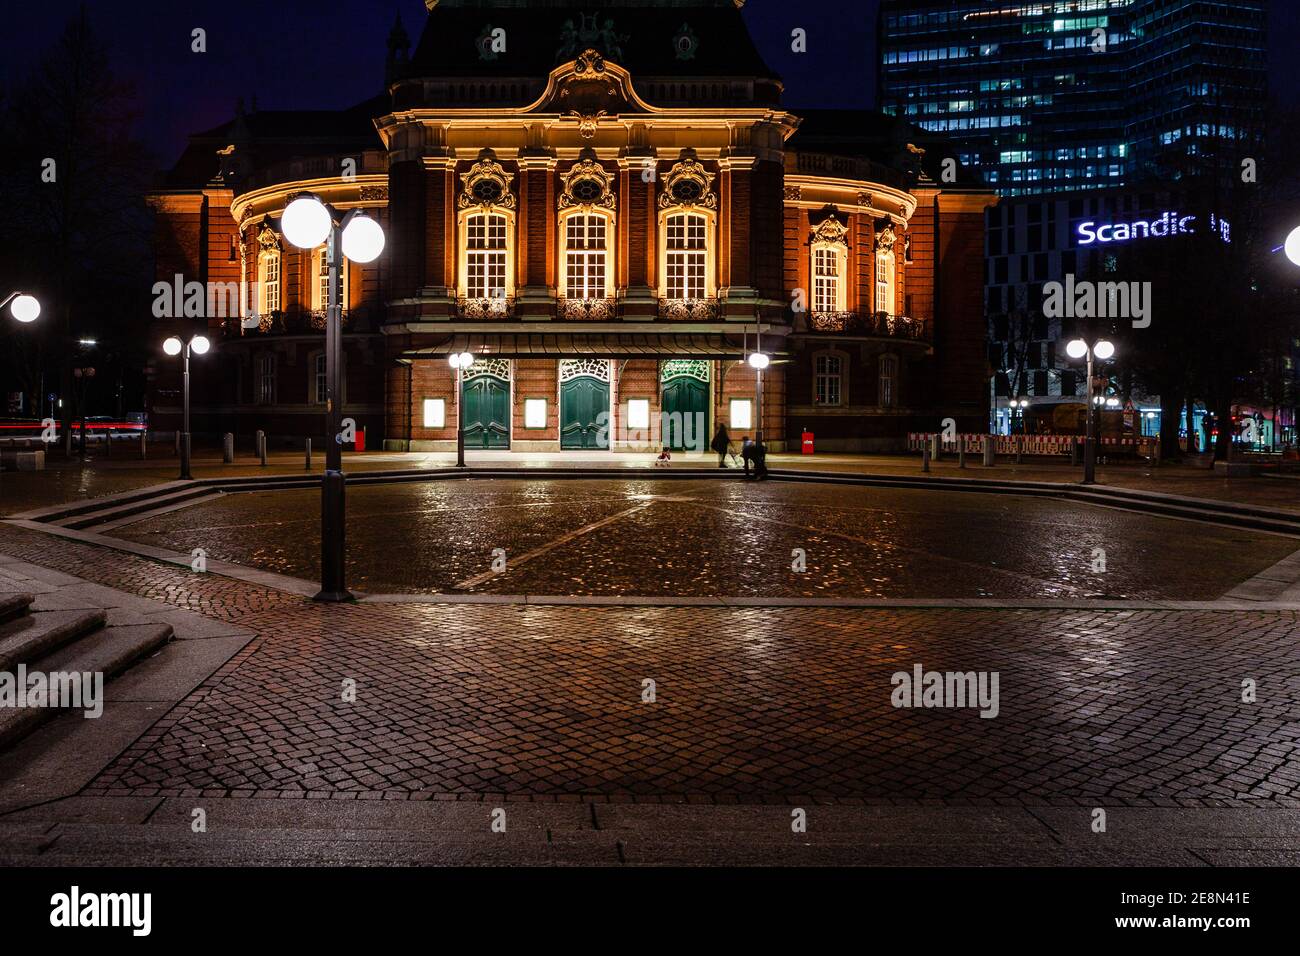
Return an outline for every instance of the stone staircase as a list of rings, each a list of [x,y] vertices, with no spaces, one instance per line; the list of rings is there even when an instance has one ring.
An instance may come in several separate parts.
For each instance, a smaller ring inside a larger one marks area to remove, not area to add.
[[[101,673],[105,682],[165,645],[173,636],[173,626],[163,623],[111,625],[105,610],[33,610],[34,594],[20,592],[0,594],[0,674],[16,675],[20,665],[25,665],[27,673]],[[0,750],[5,749],[64,711],[56,708],[8,706],[0,700]]]

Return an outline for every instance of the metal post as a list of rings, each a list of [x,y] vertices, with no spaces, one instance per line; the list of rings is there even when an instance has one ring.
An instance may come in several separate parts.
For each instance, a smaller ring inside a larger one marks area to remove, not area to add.
[[[1094,434],[1094,403],[1093,396],[1094,378],[1093,351],[1090,345],[1087,351],[1087,389],[1086,424],[1084,458],[1084,484],[1095,484],[1095,462],[1096,454]]]
[[[928,437],[922,441],[922,469],[923,473],[929,473],[930,471],[932,444]]]
[[[464,439],[463,379],[463,370],[458,363],[456,371],[456,390],[457,426],[457,468],[465,468]]]
[[[326,333],[326,366],[327,384],[325,433],[326,449],[325,471],[322,482],[321,549],[321,589],[313,599],[325,602],[342,602],[354,599],[345,586],[346,538],[345,477],[342,470],[342,447],[339,439],[341,418],[339,378],[341,359],[341,229],[337,223],[331,229],[326,248],[329,274],[329,288]]]
[[[756,443],[761,446],[763,442],[763,389],[762,385],[763,369],[757,369],[757,394],[756,409],[757,413],[756,434]]]
[[[255,437],[256,451],[262,466],[267,465],[267,440],[265,431],[258,429]]]
[[[958,443],[958,465],[959,469],[966,469],[966,447],[964,435],[959,435],[957,439]]]
[[[190,373],[189,369],[190,351],[190,344],[186,341],[183,346],[183,421],[182,436],[180,442],[180,454],[181,458],[180,479],[185,480],[192,480],[191,470],[190,411]]]
[[[141,431],[140,436],[140,454],[141,460],[147,460],[147,429]]]
[[[995,435],[990,434],[984,436],[983,451],[983,463],[984,467],[994,467],[996,458]]]
[[[234,437],[233,433],[225,433],[223,437],[223,463],[230,464],[234,462]]]
[[[310,470],[312,466],[312,460],[311,439],[307,438],[305,441],[305,470]]]
[[[1022,433],[1016,436],[1016,445],[1015,460],[1016,464],[1022,464],[1023,462],[1024,437]]]

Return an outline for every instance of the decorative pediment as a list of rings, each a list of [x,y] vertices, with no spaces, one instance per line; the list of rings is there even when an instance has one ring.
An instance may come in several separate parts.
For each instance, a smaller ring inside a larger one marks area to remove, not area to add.
[[[658,208],[665,209],[677,206],[686,207],[699,207],[716,210],[718,206],[718,197],[711,187],[716,174],[707,171],[697,158],[693,150],[685,150],[680,161],[674,165],[663,179],[663,187],[658,200]]]
[[[812,234],[812,242],[847,246],[848,227],[842,223],[833,207],[827,207],[825,218],[814,227]]]
[[[613,176],[595,157],[590,151],[584,151],[581,157],[562,177],[564,189],[558,201],[558,209],[578,208],[588,210],[599,208],[611,210],[616,209],[616,195],[613,188]]]
[[[264,221],[258,233],[257,238],[259,249],[264,252],[268,252],[273,251],[277,253],[281,251],[281,245],[279,235],[269,224]]]
[[[897,240],[897,236],[891,224],[887,223],[881,227],[877,228],[875,235],[875,243],[877,251],[886,252],[892,252]]]
[[[477,162],[465,173],[461,174],[462,190],[457,200],[457,208],[464,209],[473,207],[515,209],[516,199],[509,187],[515,175],[506,171],[496,160],[491,150],[483,150]]]
[[[572,60],[558,66],[551,72],[546,89],[529,111],[555,114],[576,121],[583,138],[592,138],[601,120],[629,113],[648,113],[651,109],[634,91],[629,73],[610,59],[608,54],[594,48],[586,48]]]

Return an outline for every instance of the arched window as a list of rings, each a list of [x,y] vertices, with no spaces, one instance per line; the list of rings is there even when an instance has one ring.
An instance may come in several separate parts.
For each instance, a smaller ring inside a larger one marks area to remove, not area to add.
[[[612,318],[606,300],[614,296],[615,214],[617,199],[613,187],[613,176],[598,160],[592,150],[585,150],[563,177],[563,189],[558,201],[560,249],[560,287],[566,316],[576,318]]]
[[[328,307],[329,279],[328,261],[326,247],[322,246],[312,253],[312,283],[309,295],[310,307],[313,311],[325,311]],[[342,263],[340,302],[343,308],[347,310],[349,298],[349,274],[348,261],[345,257]]]
[[[895,257],[892,251],[877,251],[876,256],[876,270],[875,311],[881,313],[894,314],[894,279]]]
[[[259,315],[266,316],[281,309],[281,257],[279,251],[267,249],[259,254],[258,279],[259,283],[258,302]]]
[[[664,292],[667,299],[701,299],[709,296],[709,264],[708,221],[703,214],[678,213],[665,217],[664,240],[665,259]]]
[[[569,299],[603,299],[610,295],[609,269],[610,221],[605,215],[594,213],[573,213],[563,219],[564,253],[564,296]]]
[[[503,213],[478,213],[466,217],[464,228],[465,239],[464,246],[465,252],[463,276],[465,297],[473,299],[502,299],[507,297],[512,286],[508,266],[508,219]]]
[[[884,355],[879,358],[878,393],[878,405],[883,408],[892,408],[897,404],[898,382],[898,361],[896,356],[890,355]]]
[[[509,187],[514,175],[507,173],[495,160],[490,150],[485,150],[469,171],[461,176],[463,188],[457,202],[459,208],[460,250],[458,293],[461,298],[480,303],[479,309],[487,315],[506,314],[508,301],[514,295],[514,248],[516,199]],[[480,305],[488,302],[486,310]]]
[[[813,313],[822,315],[847,312],[847,228],[834,213],[832,209],[827,209],[828,214],[813,231],[811,242],[812,301],[811,306]]]

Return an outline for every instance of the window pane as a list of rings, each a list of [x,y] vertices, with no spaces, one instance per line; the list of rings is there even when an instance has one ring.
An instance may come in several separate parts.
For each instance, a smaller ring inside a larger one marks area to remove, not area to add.
[[[730,404],[730,428],[737,429],[747,429],[752,428],[752,401],[747,399],[731,399]]]
[[[547,403],[544,398],[525,399],[525,428],[545,428],[547,424]]]
[[[627,423],[629,428],[636,429],[645,429],[650,427],[650,402],[646,399],[630,399],[628,403],[628,416]]]
[[[445,399],[425,399],[423,405],[423,425],[427,428],[445,428]]]

